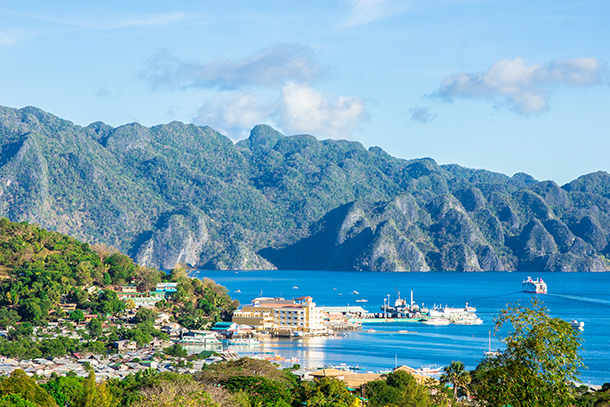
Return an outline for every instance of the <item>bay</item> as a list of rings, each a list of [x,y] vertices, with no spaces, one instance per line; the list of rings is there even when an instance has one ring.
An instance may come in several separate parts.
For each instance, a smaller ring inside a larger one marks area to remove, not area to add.
[[[299,339],[266,339],[259,348],[236,349],[241,352],[273,352],[284,357],[297,357],[302,365],[311,368],[343,364],[377,372],[390,369],[403,364],[416,368],[434,365],[444,366],[455,360],[463,361],[468,369],[475,369],[488,347],[490,331],[492,332],[492,348],[497,348],[506,332],[493,332],[493,319],[506,305],[518,302],[522,305],[528,305],[533,295],[522,292],[520,283],[528,276],[544,278],[550,293],[538,296],[549,310],[551,316],[570,321],[574,319],[585,322],[581,355],[587,367],[580,370],[583,383],[601,384],[610,380],[610,273],[493,272],[479,273],[463,273],[457,272],[395,273],[324,271],[199,271],[194,276],[211,279],[227,288],[232,298],[239,300],[241,304],[248,304],[259,295],[292,299],[307,295],[312,297],[318,306],[359,305],[372,312],[380,312],[385,300],[393,304],[398,295],[409,300],[412,289],[415,302],[430,307],[436,305],[462,307],[467,303],[477,308],[477,314],[483,321],[483,325],[461,325],[433,326],[416,323],[386,323],[364,324],[362,331],[352,332],[346,337],[322,337]],[[366,298],[366,303],[355,301]],[[376,332],[365,332],[370,327]],[[407,335],[398,330],[409,330]]]

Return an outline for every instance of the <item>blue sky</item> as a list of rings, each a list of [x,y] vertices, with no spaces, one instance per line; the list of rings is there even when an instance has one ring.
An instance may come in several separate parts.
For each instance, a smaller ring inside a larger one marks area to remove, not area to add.
[[[338,138],[360,141],[365,147],[378,146],[400,158],[432,157],[441,164],[452,163],[506,173],[526,172],[540,180],[552,179],[561,185],[586,173],[610,169],[610,45],[610,1],[351,0],[295,1],[108,1],[100,2],[3,0],[0,4],[0,105],[14,107],[35,106],[82,126],[98,120],[116,126],[136,121],[149,127],[175,120],[213,127],[234,140],[244,139],[255,124],[267,123],[286,134],[310,133],[321,139]]]

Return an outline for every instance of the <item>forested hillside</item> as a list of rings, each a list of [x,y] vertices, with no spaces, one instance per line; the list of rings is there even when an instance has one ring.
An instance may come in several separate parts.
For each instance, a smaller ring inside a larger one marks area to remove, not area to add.
[[[310,135],[285,136],[265,125],[254,127],[249,138],[236,143],[210,128],[174,122],[149,128],[134,123],[116,128],[98,122],[82,128],[36,108],[15,109],[2,107],[0,111],[0,215],[15,221],[29,221],[87,242],[113,245],[127,253],[141,265],[169,269],[180,263],[211,269],[315,269],[405,271],[452,270],[510,270],[605,271],[610,269],[608,239],[610,232],[610,174],[601,172],[585,175],[561,187],[551,181],[539,182],[523,172],[510,177],[502,174],[437,163],[429,158],[410,160],[396,159],[377,147],[366,149],[358,142],[330,140],[320,141]]]

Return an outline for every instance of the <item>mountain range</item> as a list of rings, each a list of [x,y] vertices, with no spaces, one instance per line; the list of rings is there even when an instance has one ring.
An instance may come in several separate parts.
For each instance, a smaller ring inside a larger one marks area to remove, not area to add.
[[[173,122],[148,128],[135,123],[114,128],[99,121],[83,127],[33,107],[18,109],[0,106],[0,216],[16,222],[27,221],[87,242],[111,245],[130,255],[140,265],[169,269],[180,263],[203,269],[267,269],[409,271],[455,270],[460,271],[610,271],[610,174],[603,171],[587,174],[561,187],[552,181],[539,181],[524,173],[508,175],[456,165],[439,165],[431,158],[407,160],[393,157],[378,147],[366,148],[356,141],[320,140],[311,135],[285,136],[267,125],[254,126],[249,137],[236,143],[209,127]]]

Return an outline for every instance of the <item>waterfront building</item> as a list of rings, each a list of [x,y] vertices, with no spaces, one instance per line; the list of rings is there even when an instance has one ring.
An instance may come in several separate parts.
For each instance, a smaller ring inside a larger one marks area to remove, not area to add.
[[[228,322],[220,321],[222,322],[217,322],[211,329],[213,331],[226,337],[234,336],[238,330],[238,324],[234,322]]]
[[[232,322],[248,325],[258,330],[265,331],[272,331],[279,334],[289,334],[293,335],[308,334],[322,334],[326,332],[325,314],[323,308],[317,307],[311,296],[305,296],[292,300],[287,300],[278,297],[274,298],[262,297],[254,299],[250,305],[243,306],[241,310],[235,311],[233,315]]]

